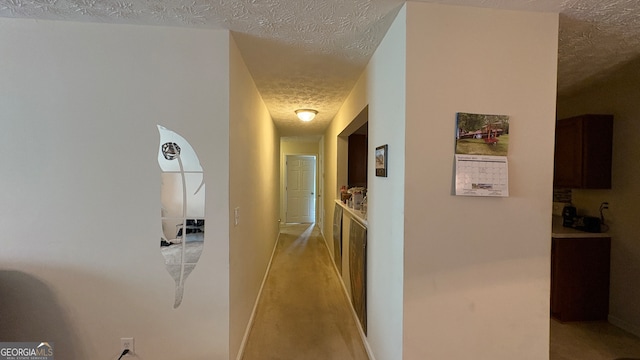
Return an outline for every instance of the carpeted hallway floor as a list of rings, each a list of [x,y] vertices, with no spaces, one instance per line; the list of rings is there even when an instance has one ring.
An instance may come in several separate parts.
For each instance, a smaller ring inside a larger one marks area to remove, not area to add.
[[[312,224],[297,224],[282,226],[272,264],[255,315],[255,320],[246,343],[243,360],[286,360],[290,359],[319,360],[359,360],[368,358],[347,298],[333,266],[331,258],[318,229]]]

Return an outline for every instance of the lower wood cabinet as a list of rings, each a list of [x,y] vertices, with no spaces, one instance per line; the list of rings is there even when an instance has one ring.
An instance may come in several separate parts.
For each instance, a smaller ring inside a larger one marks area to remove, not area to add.
[[[594,238],[552,238],[551,271],[551,315],[561,321],[578,321],[607,320],[609,311],[610,253],[611,237],[596,237]]]
[[[367,332],[367,324],[366,277],[366,273],[367,263],[366,259],[367,249],[367,229],[362,225],[356,221],[351,222],[349,241],[349,264],[351,299],[352,305],[360,321],[363,330],[366,335]]]

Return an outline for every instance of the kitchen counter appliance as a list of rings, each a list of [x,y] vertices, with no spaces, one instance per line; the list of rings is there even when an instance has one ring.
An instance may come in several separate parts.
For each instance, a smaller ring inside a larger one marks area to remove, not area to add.
[[[566,205],[563,209],[562,214],[563,222],[563,226],[566,227],[573,227],[573,222],[577,215],[577,211],[575,207],[571,205]]]
[[[575,207],[571,205],[568,205],[563,208],[562,216],[563,222],[563,227],[568,227],[587,232],[597,233],[601,232],[601,222],[600,218],[596,217],[584,216],[577,216],[577,211]]]

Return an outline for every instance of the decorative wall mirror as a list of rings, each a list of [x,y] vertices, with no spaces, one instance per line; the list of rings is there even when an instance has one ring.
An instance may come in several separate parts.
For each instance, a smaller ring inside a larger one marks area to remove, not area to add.
[[[204,173],[196,153],[189,143],[181,136],[170,130],[158,125],[158,129],[160,136],[160,143],[158,153],[158,162],[161,169],[161,216],[162,232],[160,242],[160,248],[165,260],[166,268],[176,283],[174,308],[180,306],[183,297],[185,281],[194,268],[199,259],[203,249],[205,229],[205,194]]]

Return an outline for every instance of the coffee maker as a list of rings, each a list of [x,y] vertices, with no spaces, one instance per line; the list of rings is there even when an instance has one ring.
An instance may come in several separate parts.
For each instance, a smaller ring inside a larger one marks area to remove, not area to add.
[[[571,205],[566,205],[563,209],[562,214],[563,222],[563,226],[566,227],[573,227],[575,219],[577,216],[577,211],[575,207]]]

